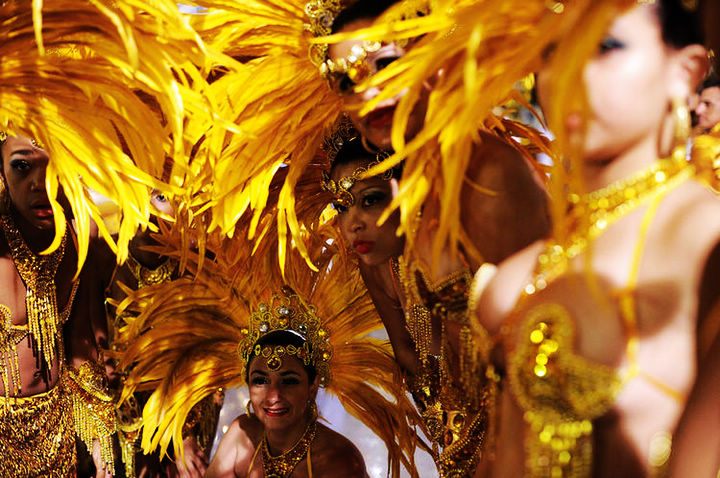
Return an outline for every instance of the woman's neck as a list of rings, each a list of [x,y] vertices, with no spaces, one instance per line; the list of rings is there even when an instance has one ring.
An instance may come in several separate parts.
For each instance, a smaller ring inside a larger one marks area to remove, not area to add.
[[[273,456],[278,456],[288,451],[294,447],[302,437],[310,424],[310,417],[307,417],[306,419],[300,422],[295,426],[280,430],[267,430],[266,434],[269,452]]]
[[[27,220],[12,207],[10,213],[23,239],[32,252],[36,254],[48,248],[51,244],[54,238],[54,228],[48,229],[40,229],[36,227]]]
[[[158,243],[150,234],[149,228],[144,230],[145,231],[139,230],[130,242],[130,252],[135,260],[139,262],[143,266],[150,269],[155,269],[164,263],[167,258],[156,253],[145,250],[145,246],[158,246]]]
[[[659,158],[657,143],[655,140],[649,139],[613,158],[603,161],[586,161],[583,165],[583,172],[586,190],[589,192],[603,188],[617,181],[627,178],[636,172],[644,169],[655,163]]]

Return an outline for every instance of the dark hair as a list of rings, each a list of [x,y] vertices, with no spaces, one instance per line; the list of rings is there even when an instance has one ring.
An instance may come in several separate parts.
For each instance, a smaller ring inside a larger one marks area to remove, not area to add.
[[[711,74],[704,80],[700,88],[699,89],[700,92],[708,88],[716,87],[720,87],[720,76],[719,76],[715,74]]]
[[[276,330],[265,335],[258,340],[255,345],[266,346],[285,346],[292,345],[296,347],[302,347],[305,341],[300,335],[286,330]],[[317,369],[311,364],[305,365],[303,361],[303,366],[308,376],[309,383],[312,383],[315,379],[317,375]],[[246,381],[249,385],[249,371],[251,361],[256,357],[254,347],[248,359],[248,363],[246,369]]]
[[[331,173],[336,167],[356,161],[366,161],[371,162],[377,160],[377,154],[373,152],[370,152],[363,146],[360,135],[345,141],[338,151],[331,166]],[[392,169],[393,172],[392,177],[396,179],[400,179],[402,172],[402,163]]]
[[[332,26],[332,33],[336,33],[344,28],[347,24],[360,19],[372,19],[376,18],[385,12],[389,8],[400,0],[358,0],[341,11],[334,20]]]
[[[704,44],[704,35],[699,13],[697,8],[691,8],[684,5],[685,1],[681,0],[661,0],[658,4],[658,13],[660,20],[663,40],[668,45],[677,48],[682,48],[689,45],[696,44]]]

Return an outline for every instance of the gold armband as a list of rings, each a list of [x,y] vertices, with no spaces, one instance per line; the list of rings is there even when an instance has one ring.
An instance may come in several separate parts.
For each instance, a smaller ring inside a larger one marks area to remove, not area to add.
[[[71,397],[75,430],[80,439],[85,443],[89,451],[92,451],[93,440],[97,439],[101,448],[101,456],[108,470],[114,473],[114,461],[112,437],[116,430],[116,420],[114,398],[107,388],[103,366],[100,362],[86,361],[78,368],[68,366],[68,390]]]

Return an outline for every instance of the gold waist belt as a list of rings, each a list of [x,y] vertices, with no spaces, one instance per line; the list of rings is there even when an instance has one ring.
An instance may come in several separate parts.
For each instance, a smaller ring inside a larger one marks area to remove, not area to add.
[[[0,477],[74,477],[76,464],[75,437],[71,405],[61,381],[54,388],[47,392],[27,397],[0,397],[0,463]]]

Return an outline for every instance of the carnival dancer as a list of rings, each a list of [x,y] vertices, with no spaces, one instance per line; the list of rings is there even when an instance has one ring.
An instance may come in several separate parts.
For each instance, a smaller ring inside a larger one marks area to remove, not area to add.
[[[75,438],[77,434],[92,452],[99,477],[112,474],[113,459],[111,437],[115,430],[113,405],[105,386],[103,370],[98,361],[92,315],[102,307],[101,295],[94,294],[92,260],[77,274],[77,251],[74,231],[67,229],[58,248],[50,254],[40,254],[54,242],[56,221],[45,187],[45,173],[49,160],[47,152],[29,138],[4,135],[0,141],[3,184],[1,222],[3,234],[0,238],[2,281],[0,308],[2,312],[2,393],[0,411],[0,441],[3,451],[0,461],[0,475],[23,477],[46,476],[75,476],[76,464]]]
[[[149,392],[131,395],[116,405],[118,434],[122,462],[124,466],[124,477],[145,476],[159,476],[163,473],[174,475],[182,472],[194,478],[204,476],[208,463],[208,458],[215,434],[223,393],[216,393],[203,399],[191,412],[183,430],[183,461],[160,460],[159,453],[143,454],[140,448],[140,435],[142,424],[142,408],[149,396]],[[151,249],[161,247],[148,228],[138,231],[130,242],[128,258],[124,264],[114,267],[115,257],[107,253],[105,270],[113,271],[105,294],[107,306],[110,336],[108,342],[101,345],[110,350],[107,354],[111,390],[119,397],[122,387],[122,377],[111,358],[121,353],[122,341],[115,341],[127,324],[125,314],[115,314],[116,308],[127,295],[127,290],[135,290],[154,284],[166,283],[180,276],[178,260],[160,255]],[[156,189],[151,196],[151,204],[155,212],[150,221],[158,227],[161,216],[168,219],[174,217],[174,210],[168,198]]]
[[[546,198],[542,187],[520,147],[477,122],[476,141],[470,149],[446,160],[438,148],[434,164],[424,164],[421,157],[410,156],[405,163],[410,182],[400,181],[398,191],[385,202],[386,208],[397,207],[401,196],[411,208],[417,207],[411,225],[395,212],[397,232],[387,231],[379,237],[378,245],[397,242],[396,234],[402,232],[406,242],[401,253],[371,264],[362,259],[370,256],[360,254],[364,280],[394,341],[396,356],[415,357],[408,364],[408,385],[420,408],[432,440],[436,459],[441,476],[470,476],[481,458],[485,435],[490,425],[489,411],[492,407],[493,371],[486,368],[493,343],[471,338],[468,304],[473,272],[486,262],[497,263],[547,232]],[[409,91],[418,94],[402,131],[395,133],[411,144],[438,112],[429,103],[439,74],[418,80],[393,96],[385,94],[382,101],[376,101],[383,93],[382,85],[362,87],[366,80],[413,50],[407,40],[382,43],[350,39],[339,43],[313,45],[325,51],[325,60],[319,68],[336,93],[345,97],[345,106],[367,149],[392,149],[395,112]],[[369,26],[394,4],[407,17],[417,16],[420,3],[361,0],[336,14],[331,28],[321,33],[338,33],[347,37]],[[364,228],[389,216],[376,208],[375,213],[357,223],[339,214],[338,221],[347,244],[368,233]],[[336,186],[347,177],[361,178],[368,165],[350,161],[333,176]],[[462,232],[459,236],[448,235],[443,247],[437,250],[437,237],[449,222],[459,226]],[[425,159],[436,146],[438,139],[423,144]],[[388,296],[403,306],[399,315],[387,301]],[[367,185],[360,180],[353,188],[358,191]],[[345,192],[338,186],[335,197]],[[348,210],[364,207],[359,202]]]
[[[134,292],[132,308],[139,312],[126,329],[128,347],[121,362],[128,368],[125,395],[137,388],[154,390],[143,412],[143,446],[146,451],[159,446],[163,454],[171,442],[179,455],[182,423],[193,404],[216,389],[234,387],[247,381],[250,391],[249,413],[233,421],[207,471],[213,476],[366,476],[364,461],[350,441],[318,422],[313,402],[319,386],[337,395],[347,410],[380,436],[388,448],[390,469],[395,477],[402,465],[414,474],[413,455],[416,444],[415,432],[407,425],[407,415],[414,412],[398,383],[399,373],[386,342],[366,336],[382,326],[355,272],[354,278],[340,256],[328,253],[324,240],[312,252],[319,254],[316,264],[319,272],[313,272],[298,254],[282,279],[277,262],[276,238],[267,239],[275,247],[259,251],[251,258],[252,245],[244,240],[224,240],[209,245],[208,250],[223,251],[202,266],[197,275],[147,287]],[[190,271],[197,271],[198,255],[190,254]]]
[[[688,162],[685,149],[689,127],[687,100],[706,73],[707,59],[693,6],[677,0],[650,2],[595,2],[568,4],[547,16],[565,16],[570,22],[563,31],[548,32],[544,69],[539,73],[538,88],[541,104],[567,156],[553,167],[551,178],[554,224],[552,237],[533,245],[503,263],[478,304],[479,329],[503,337],[502,363],[508,377],[501,401],[494,460],[483,463],[476,476],[640,477],[661,475],[670,454],[673,433],[686,402],[700,360],[705,357],[713,337],[703,337],[710,307],[718,299],[718,281],[713,281],[720,238],[720,203],[716,195],[701,183],[697,159]]]

